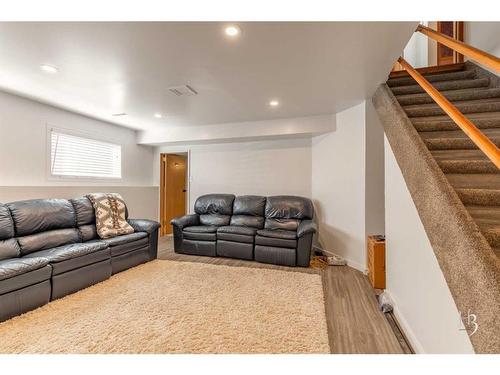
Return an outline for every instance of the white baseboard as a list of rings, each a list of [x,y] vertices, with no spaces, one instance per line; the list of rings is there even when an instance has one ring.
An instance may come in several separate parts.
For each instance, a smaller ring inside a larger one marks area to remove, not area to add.
[[[398,308],[397,302],[394,298],[392,294],[386,289],[384,292],[387,294],[393,306],[393,312],[396,319],[402,330],[416,354],[426,354],[426,352],[408,323],[404,316]]]
[[[346,260],[348,266],[357,270],[365,274],[367,273],[366,266],[365,264],[362,264],[340,255],[328,250],[322,248],[318,246],[313,246],[313,250],[318,250],[327,254],[333,256],[333,255],[338,256]]]

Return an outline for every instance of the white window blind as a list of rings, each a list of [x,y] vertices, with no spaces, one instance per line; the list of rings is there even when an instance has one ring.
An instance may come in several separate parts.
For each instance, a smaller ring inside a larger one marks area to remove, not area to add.
[[[56,176],[81,177],[102,178],[121,178],[121,146],[114,144],[81,137],[63,133],[55,130],[51,130],[51,175]]]

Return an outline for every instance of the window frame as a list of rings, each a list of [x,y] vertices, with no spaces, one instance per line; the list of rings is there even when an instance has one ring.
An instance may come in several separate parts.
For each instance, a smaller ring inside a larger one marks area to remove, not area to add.
[[[70,181],[107,182],[113,181],[114,182],[121,182],[123,179],[123,145],[115,141],[105,137],[97,137],[90,133],[82,131],[52,126],[52,125],[46,123],[46,172],[47,180],[52,181]],[[83,176],[53,175],[51,166],[52,162],[51,157],[51,138],[52,132],[60,133],[72,136],[79,137],[120,146],[120,167],[121,177],[105,177]]]

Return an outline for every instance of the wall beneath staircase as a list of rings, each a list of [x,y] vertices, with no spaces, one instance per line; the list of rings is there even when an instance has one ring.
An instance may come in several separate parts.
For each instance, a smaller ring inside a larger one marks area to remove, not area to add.
[[[473,348],[466,332],[461,330],[459,313],[440,268],[400,169],[387,139],[385,139],[385,210],[387,291],[394,303],[396,316],[417,353],[474,353]]]

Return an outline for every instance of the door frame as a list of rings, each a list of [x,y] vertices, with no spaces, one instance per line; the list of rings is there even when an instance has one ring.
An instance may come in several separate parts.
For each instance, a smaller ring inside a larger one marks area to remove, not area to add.
[[[453,21],[453,34],[454,32],[453,38],[462,42],[464,42],[464,38],[465,34],[464,32],[465,26],[465,21]],[[449,64],[449,62],[443,61],[440,53],[441,48],[443,48],[443,45],[436,41],[436,65],[440,66],[443,65]],[[451,63],[455,64],[456,63],[464,63],[464,56],[452,49],[453,53],[452,60],[451,58]],[[448,22],[446,21],[437,21],[436,28],[438,32],[441,32],[441,22]]]
[[[163,231],[164,202],[165,188],[163,183],[164,178],[164,174],[163,155],[172,154],[187,154],[186,161],[187,166],[186,175],[186,205],[185,210],[186,214],[190,214],[190,203],[191,169],[191,149],[178,149],[180,150],[171,151],[159,152],[159,183],[160,187],[159,192],[159,210],[160,232],[160,237],[166,235]]]

